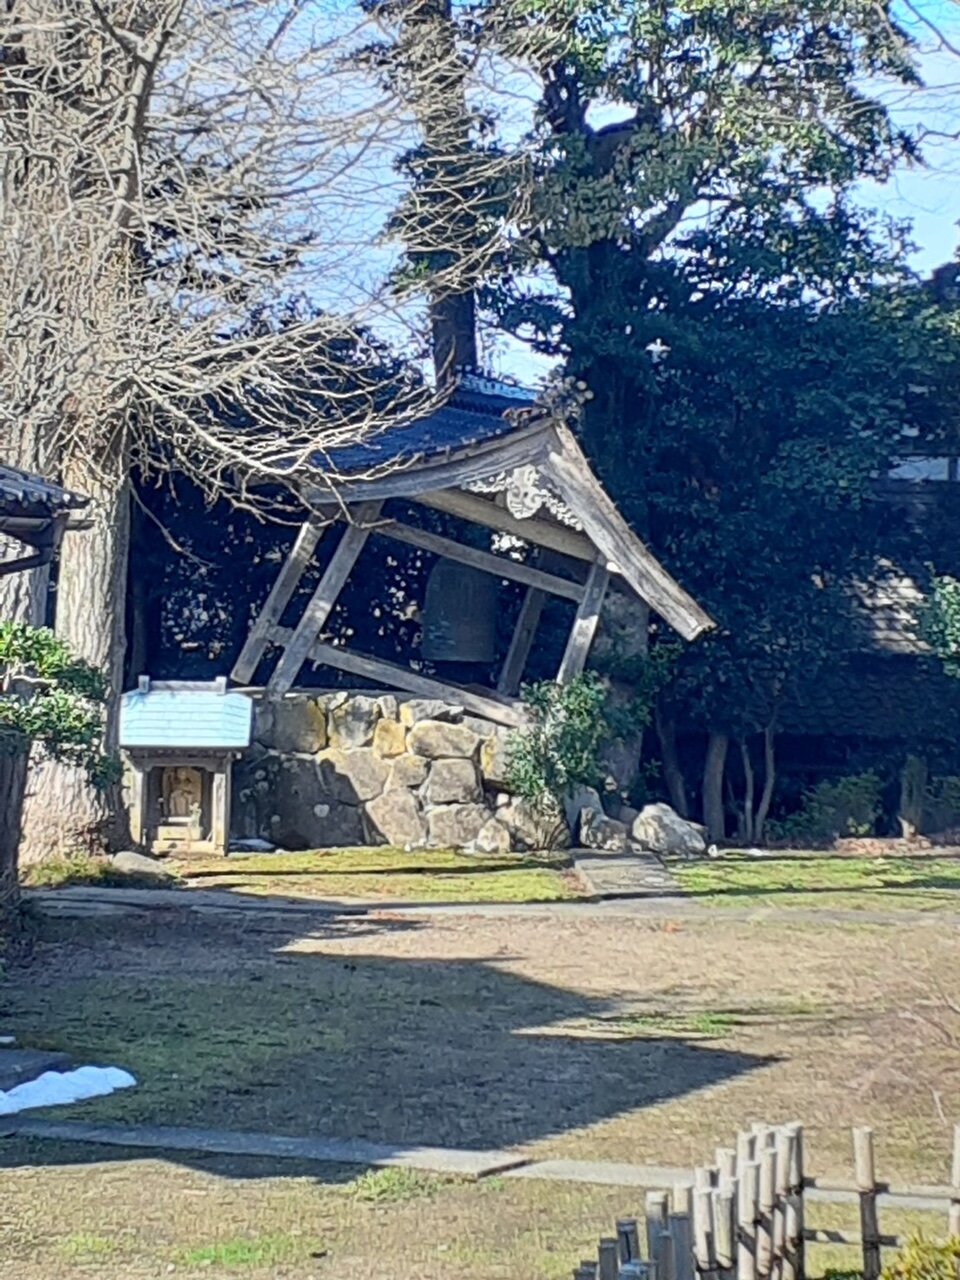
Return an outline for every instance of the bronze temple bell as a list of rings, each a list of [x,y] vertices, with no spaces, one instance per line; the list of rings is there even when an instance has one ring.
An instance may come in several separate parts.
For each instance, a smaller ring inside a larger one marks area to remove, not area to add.
[[[422,620],[421,653],[426,660],[438,662],[489,664],[496,659],[496,613],[498,605],[498,581],[492,574],[440,557],[432,568],[427,582]]]

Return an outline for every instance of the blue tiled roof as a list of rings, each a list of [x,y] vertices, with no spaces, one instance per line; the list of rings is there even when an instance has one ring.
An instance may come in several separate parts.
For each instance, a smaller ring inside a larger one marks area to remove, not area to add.
[[[137,690],[124,694],[121,700],[119,731],[120,746],[125,748],[242,749],[250,744],[253,702],[246,695],[234,692],[225,693],[199,688],[168,690],[161,689]]]
[[[362,443],[314,455],[313,464],[323,473],[349,476],[435,458],[508,435],[516,429],[516,423],[503,415],[508,410],[518,411],[532,407],[532,402],[513,397],[458,390],[448,403],[424,417],[407,424],[390,427],[371,436]]]

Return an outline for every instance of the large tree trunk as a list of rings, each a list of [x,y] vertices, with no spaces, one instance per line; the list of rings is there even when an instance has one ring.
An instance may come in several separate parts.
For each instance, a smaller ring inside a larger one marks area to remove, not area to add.
[[[709,739],[704,767],[703,790],[703,819],[708,831],[708,838],[713,843],[721,843],[725,838],[725,816],[723,796],[723,785],[728,745],[728,736],[717,732],[711,732]]]
[[[8,931],[15,917],[19,903],[18,866],[18,853],[21,831],[21,816],[28,757],[28,751],[0,750],[0,939]]]
[[[673,809],[681,818],[688,818],[689,812],[684,775],[680,766],[676,743],[676,720],[670,712],[661,710],[658,706],[655,717],[655,723],[659,739],[664,780]]]
[[[129,482],[125,458],[120,450],[95,468],[85,459],[76,459],[64,471],[64,484],[92,498],[88,511],[93,527],[65,535],[60,556],[56,604],[56,631],[75,654],[105,672],[108,683],[107,722],[104,748],[111,753],[117,748],[117,716],[122,685],[125,644],[125,596],[129,547]],[[125,825],[118,787],[104,793],[96,791],[83,769],[47,760],[32,769],[24,809],[21,861],[25,863],[78,852],[98,852],[123,839]]]

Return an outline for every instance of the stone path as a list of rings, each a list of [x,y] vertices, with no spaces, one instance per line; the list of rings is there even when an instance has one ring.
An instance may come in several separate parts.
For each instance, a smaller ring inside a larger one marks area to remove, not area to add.
[[[583,849],[573,851],[574,866],[595,898],[604,899],[644,898],[649,896],[672,897],[686,901],[676,880],[653,854],[640,850],[629,854],[601,854]]]
[[[172,1126],[94,1124],[0,1117],[0,1137],[21,1137],[163,1151],[181,1151],[375,1167],[401,1167],[441,1175],[479,1179],[492,1176],[640,1188],[659,1189],[694,1180],[690,1168],[525,1157],[509,1150],[470,1150],[421,1146],[397,1146],[358,1140],[290,1137],[270,1134]],[[901,1208],[942,1212],[952,1196],[948,1187],[924,1187],[905,1193],[894,1191],[881,1193],[879,1199]],[[856,1191],[811,1188],[805,1194],[810,1200],[829,1203],[856,1203]]]

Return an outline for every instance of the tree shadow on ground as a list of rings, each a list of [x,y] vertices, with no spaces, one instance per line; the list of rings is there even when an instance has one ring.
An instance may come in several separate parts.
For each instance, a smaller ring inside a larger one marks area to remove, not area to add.
[[[47,921],[32,966],[11,973],[0,994],[4,1020],[23,1044],[66,1049],[78,1061],[116,1064],[134,1072],[139,1088],[73,1107],[29,1113],[44,1120],[187,1126],[376,1142],[398,1152],[414,1145],[478,1150],[516,1148],[709,1088],[774,1060],[723,1048],[707,1039],[639,1030],[610,1039],[610,1022],[618,1003],[535,981],[510,970],[511,957],[429,959],[363,954],[363,938],[417,929],[416,921],[383,913],[298,919],[218,920],[170,910],[81,921]],[[23,1141],[17,1140],[7,1154],[0,1142],[0,1165],[23,1161]],[[86,1159],[130,1156],[104,1146],[86,1149]],[[180,1152],[156,1153],[189,1166],[207,1159]],[[329,945],[347,937],[361,945],[348,953]]]

